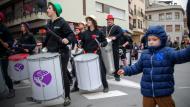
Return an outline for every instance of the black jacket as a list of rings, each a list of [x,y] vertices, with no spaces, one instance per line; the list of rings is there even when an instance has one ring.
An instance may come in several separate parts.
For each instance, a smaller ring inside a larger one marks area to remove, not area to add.
[[[69,50],[68,46],[62,43],[61,44],[61,40],[65,38],[69,40],[69,44],[70,42],[71,44],[74,39],[74,34],[67,22],[62,18],[61,17],[57,19],[53,22],[50,20],[47,25],[48,26],[46,27],[55,33],[60,37],[58,38],[57,38],[50,33],[48,31],[47,33],[45,41],[43,47],[47,47],[49,53],[50,52],[68,52]]]
[[[117,49],[116,50],[119,48],[119,38],[122,36],[123,32],[121,28],[122,27],[116,26],[118,25],[113,25],[113,29],[112,26],[105,27],[103,28],[103,32],[105,36],[115,36],[116,38],[116,40],[113,40],[113,50]],[[110,31],[110,35],[109,33]]]
[[[131,36],[126,35],[122,35],[120,38],[120,46],[121,48],[123,44],[127,42],[129,42],[127,46],[124,48],[128,49],[132,49],[133,48],[132,43],[133,45],[133,41],[131,37]]]
[[[96,35],[97,39],[101,46],[101,47],[105,47],[107,45],[107,41],[106,41],[105,37],[102,32],[97,29],[96,29],[93,31],[88,30],[86,31],[81,34],[81,45],[85,52],[90,53],[94,53],[95,51],[99,51],[99,45],[96,41],[96,40],[91,36]]]
[[[32,54],[34,49],[36,46],[36,42],[34,37],[32,33],[24,33],[26,34],[22,34],[21,38],[19,39],[18,44],[20,52],[24,52],[24,53],[26,52],[22,49],[28,49],[29,50],[29,54]]]
[[[11,48],[14,41],[13,42],[13,38],[8,28],[0,22],[0,39],[5,42],[8,43],[9,47]],[[1,43],[0,44],[0,57],[7,56],[10,54],[10,50],[9,52],[6,48],[5,49]]]

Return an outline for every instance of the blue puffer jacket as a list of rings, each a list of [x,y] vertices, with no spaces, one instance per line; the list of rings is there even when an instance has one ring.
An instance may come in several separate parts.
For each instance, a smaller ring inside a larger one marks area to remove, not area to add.
[[[184,63],[190,61],[190,45],[188,48],[181,50],[177,51],[172,48],[166,47],[165,46],[167,39],[166,33],[165,33],[164,29],[159,26],[154,26],[150,27],[145,35],[145,36],[154,35],[160,38],[161,40],[162,45],[158,47],[150,47],[142,53],[140,58],[138,62],[133,65],[129,67],[124,67],[125,75],[129,76],[141,73],[142,71],[143,73],[141,81],[141,92],[143,96],[151,97],[166,96],[171,95],[174,91],[174,74],[173,76],[174,70],[174,65]]]

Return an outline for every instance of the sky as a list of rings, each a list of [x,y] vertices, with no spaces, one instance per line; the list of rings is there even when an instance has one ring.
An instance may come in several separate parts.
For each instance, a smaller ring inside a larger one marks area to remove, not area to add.
[[[169,1],[173,1],[173,3],[177,3],[177,4],[182,6],[185,11],[186,9],[186,5],[188,0],[167,0]],[[168,1],[166,0],[151,0],[154,1]]]
[[[186,9],[187,1],[189,0],[173,0],[173,2],[179,4],[180,6],[181,4],[185,11]]]

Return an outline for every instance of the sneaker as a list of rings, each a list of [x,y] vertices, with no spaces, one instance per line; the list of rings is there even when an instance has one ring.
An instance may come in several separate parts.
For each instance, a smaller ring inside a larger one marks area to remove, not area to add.
[[[64,100],[64,104],[62,105],[67,106],[71,104],[71,99],[68,97],[67,96]]]
[[[107,93],[109,90],[109,88],[104,88],[103,91],[105,93]]]
[[[36,100],[32,97],[27,97],[26,100],[30,102],[41,103],[41,101]]]
[[[77,87],[73,87],[71,90],[71,92],[75,92],[79,91],[79,88]]]
[[[7,97],[9,99],[15,97],[15,90],[13,89],[11,89],[8,94]]]
[[[16,85],[21,83],[21,81],[14,81],[15,86]]]

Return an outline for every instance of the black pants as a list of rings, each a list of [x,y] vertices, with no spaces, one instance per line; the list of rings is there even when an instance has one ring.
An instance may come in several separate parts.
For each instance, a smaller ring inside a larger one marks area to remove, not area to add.
[[[9,89],[9,90],[12,89],[13,89],[13,83],[8,74],[8,70],[7,72],[8,66],[8,59],[0,59],[1,66],[3,77],[4,75],[5,82]]]
[[[64,85],[65,93],[65,97],[69,97],[70,99],[70,85],[69,76],[70,74],[67,67],[70,55],[69,56],[69,52],[64,52],[66,53],[61,53],[61,58],[62,70]]]
[[[119,52],[119,48],[113,47],[113,52],[114,64],[115,68],[114,77],[120,77],[117,73],[117,72],[119,69],[119,57],[120,59]]]
[[[100,67],[101,71],[100,69],[101,73],[101,80],[104,88],[108,88],[108,83],[106,77],[106,70],[105,65],[103,61],[102,55],[100,53],[99,56]]]

